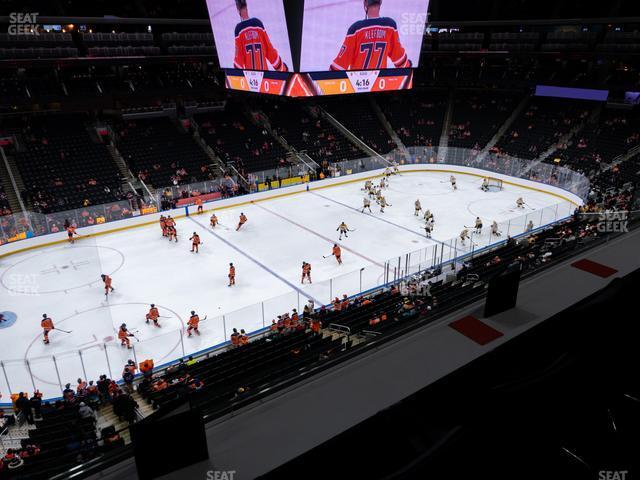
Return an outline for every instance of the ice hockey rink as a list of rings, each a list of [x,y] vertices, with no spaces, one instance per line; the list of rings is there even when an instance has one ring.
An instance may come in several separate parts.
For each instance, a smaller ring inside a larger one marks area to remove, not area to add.
[[[157,366],[225,342],[234,328],[254,332],[268,326],[277,314],[303,308],[310,298],[318,308],[336,296],[359,294],[397,276],[418,271],[485,248],[489,244],[523,233],[530,220],[536,228],[572,214],[576,204],[544,191],[506,183],[503,189],[483,193],[479,176],[457,174],[457,192],[450,185],[448,172],[405,172],[391,177],[385,196],[390,205],[384,212],[372,201],[372,213],[361,213],[364,179],[251,202],[245,196],[237,200],[243,204],[216,210],[220,223],[215,229],[209,228],[209,216],[216,203],[205,204],[206,213],[177,219],[178,243],[171,243],[161,235],[159,226],[154,224],[76,240],[76,244],[58,244],[0,258],[0,310],[9,321],[0,324],[1,351],[0,393],[39,390],[47,397],[59,397],[61,384],[74,383],[78,377],[97,380],[101,373],[119,379],[126,360],[153,359]],[[414,216],[415,199],[435,215],[433,238],[426,238],[422,216]],[[128,350],[117,343],[116,329],[124,322],[135,334],[134,349]],[[483,220],[484,230],[462,246],[457,238],[464,226],[473,227],[476,216]],[[184,329],[191,310],[206,318],[200,325],[201,336],[187,337]],[[50,345],[43,345],[40,324],[43,312],[49,315],[60,330],[52,331]],[[151,302],[160,308],[160,329],[144,322]],[[301,262],[311,263],[313,284],[301,285]],[[107,272],[113,279],[114,292],[106,300],[100,276]],[[191,253],[189,238],[194,231],[203,239],[199,254]],[[236,287],[227,287],[229,262],[236,266]],[[337,228],[343,220],[353,231],[339,242]],[[342,246],[342,266],[330,255],[334,242]],[[489,227],[493,220],[499,223],[502,237],[490,236]],[[241,231],[235,231],[241,211],[249,218]],[[524,197],[525,209],[516,209],[516,198]]]

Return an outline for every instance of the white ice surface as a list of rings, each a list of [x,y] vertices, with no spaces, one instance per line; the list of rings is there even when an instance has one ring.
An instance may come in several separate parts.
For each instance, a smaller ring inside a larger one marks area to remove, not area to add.
[[[309,297],[326,304],[332,296],[357,293],[383,283],[385,262],[401,256],[401,268],[429,266],[431,262],[472,251],[468,241],[465,247],[448,241],[459,234],[464,225],[472,226],[477,215],[484,219],[484,234],[472,237],[477,250],[498,239],[487,234],[492,220],[499,221],[504,236],[522,233],[530,218],[536,227],[570,215],[574,206],[549,194],[509,185],[500,191],[486,193],[479,190],[481,179],[459,174],[457,191],[453,192],[446,173],[427,172],[393,176],[385,196],[391,205],[382,215],[374,202],[372,215],[360,213],[363,183],[350,183],[218,211],[220,224],[214,231],[208,227],[209,213],[178,220],[179,243],[171,243],[161,236],[159,226],[147,226],[77,241],[74,245],[54,246],[9,256],[0,261],[0,311],[14,312],[18,318],[14,325],[0,329],[0,357],[12,391],[33,391],[30,369],[36,386],[48,397],[60,396],[57,368],[62,385],[81,377],[95,380],[103,373],[119,378],[126,359],[135,357],[138,362],[151,357],[157,366],[226,341],[233,327],[251,332],[268,325],[276,315],[297,307],[300,311]],[[422,219],[414,216],[414,202],[417,198],[434,213],[436,224],[432,240],[425,238]],[[341,241],[344,265],[338,266],[329,254],[339,235],[335,230],[342,220],[354,231]],[[121,322],[136,332],[135,352],[120,347],[114,338]],[[199,337],[181,338],[191,309],[205,317]],[[52,317],[56,326],[73,333],[52,332],[50,345],[42,344],[40,320],[44,312]],[[150,302],[160,307],[162,328],[144,324]],[[313,285],[299,285],[303,260],[312,264]],[[99,274],[110,273],[115,290],[106,302]],[[188,239],[197,230],[203,242],[199,254],[191,253]],[[237,267],[236,287],[227,287],[229,261]],[[4,372],[0,372],[0,390],[6,403],[9,391]],[[247,215],[249,222],[239,231],[234,231],[241,211]],[[521,195],[528,204],[524,210],[515,209],[515,200]]]

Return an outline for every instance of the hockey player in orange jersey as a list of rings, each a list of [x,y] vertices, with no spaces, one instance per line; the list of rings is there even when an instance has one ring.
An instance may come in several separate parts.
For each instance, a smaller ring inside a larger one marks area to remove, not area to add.
[[[240,215],[239,222],[238,227],[237,225],[236,231],[237,231],[247,222],[247,218],[244,213],[241,213]]]
[[[249,16],[247,4],[247,0],[236,0],[236,6],[242,21],[235,26],[235,47],[234,68],[265,71],[270,70],[269,65],[276,71],[287,72],[289,68],[282,60],[277,50],[272,44],[263,24],[261,20]]]
[[[341,248],[336,244],[335,243],[332,249],[332,255],[335,256],[336,259],[339,265],[342,264],[341,253]]]
[[[49,334],[51,330],[55,329],[52,319],[45,314],[43,314],[43,318],[41,321],[41,326],[43,329],[43,338],[44,344],[48,344],[50,343],[49,338]]]
[[[187,333],[189,337],[191,337],[194,330],[197,335],[200,335],[199,328],[200,317],[197,315],[195,311],[191,311],[191,315],[188,321]]]
[[[166,219],[163,214],[162,216],[161,214],[159,221],[163,236],[164,237],[168,236],[167,235]]]
[[[150,321],[153,321],[154,326],[159,327],[160,327],[160,325],[158,321],[159,317],[160,317],[159,310],[155,305],[156,304],[152,304],[151,303],[149,312],[146,315],[146,321],[147,325]]]
[[[192,247],[191,252],[199,253],[199,245],[201,244],[201,240],[199,236],[195,231],[190,239],[192,242]]]
[[[229,277],[229,282],[228,286],[230,287],[235,285],[235,277],[236,273],[235,266],[232,264],[234,263],[230,263],[229,270],[228,279]]]
[[[199,214],[203,213],[203,202],[201,198],[197,197],[196,196],[195,203],[196,207],[197,205],[197,214]]]
[[[130,349],[131,347],[132,349],[131,343],[129,337],[134,337],[134,334],[128,331],[126,324],[123,323],[120,327],[118,331],[118,339],[120,340],[121,346],[125,346]]]
[[[166,228],[167,236],[170,242],[173,241],[178,242],[177,233],[175,226],[171,226],[167,225]]]
[[[105,296],[108,296],[109,293],[114,291],[114,289],[112,286],[112,280],[110,276],[106,274],[102,274],[101,277],[104,283],[105,292]]]
[[[355,22],[349,29],[338,54],[331,65],[330,70],[338,71],[345,70],[376,70],[392,67],[387,65],[387,58],[395,68],[409,68],[413,65],[408,58],[405,50],[400,41],[396,22],[392,18],[379,16],[383,0],[363,0],[366,19]]]
[[[68,239],[69,243],[74,243],[74,235],[78,235],[76,231],[76,226],[74,225],[69,225],[67,228]]]
[[[216,228],[215,227],[218,223],[218,218],[215,213],[212,213],[211,217],[210,218],[210,224],[212,228]]]

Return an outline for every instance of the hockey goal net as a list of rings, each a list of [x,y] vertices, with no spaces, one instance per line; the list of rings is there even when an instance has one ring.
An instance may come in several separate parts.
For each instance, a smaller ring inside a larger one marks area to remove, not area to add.
[[[487,177],[487,186],[489,190],[502,190],[503,188],[503,181],[499,179],[491,177]]]

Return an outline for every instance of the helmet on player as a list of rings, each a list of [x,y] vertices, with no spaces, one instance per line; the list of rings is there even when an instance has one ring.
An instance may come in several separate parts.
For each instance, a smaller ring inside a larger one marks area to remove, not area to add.
[[[150,304],[151,307],[155,307],[155,304],[151,303],[153,304]]]
[[[127,324],[123,323],[120,328],[122,329],[126,329],[126,325]]]
[[[195,315],[196,312],[195,311],[191,311],[191,315]]]
[[[236,6],[238,10],[242,9],[247,7],[247,1],[245,0],[236,0]]]
[[[42,318],[47,318],[48,317],[46,313],[42,315],[44,317]]]

